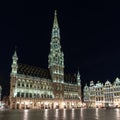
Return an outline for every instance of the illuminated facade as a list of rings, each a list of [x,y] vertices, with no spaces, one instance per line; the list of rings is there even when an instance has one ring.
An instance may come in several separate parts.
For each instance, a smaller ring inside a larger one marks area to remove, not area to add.
[[[81,107],[81,83],[79,71],[78,72],[76,76],[74,75],[68,75],[64,74],[64,54],[61,50],[60,39],[60,30],[58,25],[57,14],[55,10],[55,12],[53,25],[52,32],[50,46],[50,52],[48,58],[48,68],[50,69],[40,69],[42,68],[27,65],[18,63],[18,57],[16,51],[14,52],[12,65],[11,77],[10,82],[10,108],[13,109],[24,109],[28,108],[33,109],[43,109],[47,108],[51,109],[60,108],[76,108]]]
[[[98,81],[95,85],[93,81],[90,82],[90,86],[85,85],[83,92],[84,90],[84,101],[88,107],[120,107],[120,79],[118,78],[117,77],[113,84],[109,81],[107,80],[104,85]]]

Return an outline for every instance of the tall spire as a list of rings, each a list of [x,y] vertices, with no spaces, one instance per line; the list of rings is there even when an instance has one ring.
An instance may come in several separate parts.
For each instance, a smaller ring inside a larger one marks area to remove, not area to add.
[[[64,54],[61,49],[60,38],[60,30],[58,24],[57,16],[57,12],[55,9],[54,16],[53,25],[51,38],[50,47],[50,52],[48,58],[48,67],[50,70],[50,71],[52,78],[53,82],[63,83],[64,81]]]
[[[51,40],[54,40],[52,39],[57,38],[59,42],[60,38],[60,32],[58,24],[57,13],[57,11],[55,9],[54,15],[54,19],[53,24],[52,33]]]
[[[16,50],[16,49],[15,47],[15,51],[12,57],[13,61],[12,62],[12,66],[11,64],[12,70],[11,72],[14,76],[17,72],[18,65],[17,62],[18,58]]]
[[[78,66],[78,71],[77,75],[79,78],[80,79],[79,67]]]
[[[79,71],[79,67],[78,69],[77,77],[77,81],[78,85],[81,85],[80,75]]]
[[[13,57],[17,57],[17,54],[15,49],[13,56]]]
[[[17,52],[16,51],[17,47],[15,45],[15,50],[13,55],[13,59],[14,57],[19,58],[17,56]]]
[[[57,10],[55,10],[54,15],[54,17],[53,28],[58,27],[58,23],[57,16]]]

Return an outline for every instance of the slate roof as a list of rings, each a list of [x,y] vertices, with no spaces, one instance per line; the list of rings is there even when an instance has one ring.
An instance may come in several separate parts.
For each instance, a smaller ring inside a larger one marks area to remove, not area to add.
[[[38,67],[30,65],[22,64],[23,63],[18,63],[18,74],[22,74],[29,75],[34,77],[38,77],[42,78],[51,79],[51,77],[49,69],[45,69]],[[66,74],[64,74],[64,82],[67,83],[76,84],[77,81],[76,80],[77,76],[76,78],[76,75]]]
[[[29,65],[18,63],[18,74],[22,74],[29,75],[34,77],[38,77],[42,78],[51,79],[50,73],[48,69],[45,69],[38,67],[30,65]]]
[[[77,80],[75,79],[77,78],[76,75],[68,74],[64,74],[64,82],[74,84],[76,84]]]

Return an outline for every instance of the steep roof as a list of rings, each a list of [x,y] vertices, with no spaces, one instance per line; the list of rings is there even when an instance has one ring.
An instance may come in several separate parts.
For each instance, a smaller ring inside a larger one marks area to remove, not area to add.
[[[64,74],[64,82],[74,84],[76,84],[77,80],[75,79],[77,78],[76,75],[68,74]]]
[[[51,77],[49,69],[45,69],[38,67],[30,65],[22,64],[23,63],[18,63],[18,74],[22,74],[29,75],[34,77],[38,77],[42,78],[51,79]],[[69,74],[65,74],[64,77],[64,82],[67,83],[76,84],[77,80],[76,82],[76,76],[74,75]]]
[[[18,63],[18,74],[23,74],[32,76],[37,77],[49,79],[51,79],[50,73],[48,69],[45,69],[38,67],[30,65],[29,65]]]

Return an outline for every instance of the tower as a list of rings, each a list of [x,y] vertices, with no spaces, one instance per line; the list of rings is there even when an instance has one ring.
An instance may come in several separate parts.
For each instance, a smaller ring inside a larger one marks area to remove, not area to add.
[[[50,71],[51,77],[53,84],[53,86],[54,90],[53,88],[54,98],[57,99],[63,99],[64,95],[64,84],[63,86],[64,80],[64,55],[62,51],[61,52],[60,37],[60,30],[58,24],[57,16],[57,12],[55,11],[54,15],[54,19],[52,31],[50,46],[50,52],[48,58],[48,67]]]
[[[80,86],[81,86],[81,83],[79,70],[78,69],[77,78],[77,85]]]
[[[62,51],[61,52],[60,37],[60,30],[58,24],[57,16],[57,12],[55,11],[54,15],[54,19],[52,31],[50,46],[50,52],[48,58],[48,67],[50,71],[51,77],[53,82],[59,83],[63,83],[64,81],[64,55]]]
[[[13,98],[15,94],[13,93],[15,93],[16,81],[17,77],[16,79],[18,66],[17,62],[18,58],[17,56],[16,49],[12,57],[11,73],[11,74],[10,78],[11,76],[10,81],[10,108],[12,108],[12,104],[14,100]]]
[[[16,49],[15,51],[12,58],[13,61],[12,62],[11,69],[12,67],[11,75],[15,76],[17,73],[18,64],[17,63],[18,57],[17,56]]]
[[[82,96],[81,91],[82,93],[81,88],[81,82],[79,70],[78,71],[77,76],[77,80],[78,92],[80,99],[81,100],[82,100]]]

